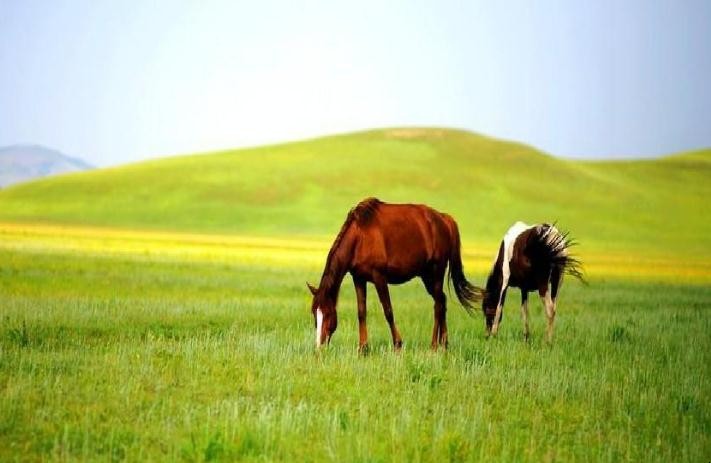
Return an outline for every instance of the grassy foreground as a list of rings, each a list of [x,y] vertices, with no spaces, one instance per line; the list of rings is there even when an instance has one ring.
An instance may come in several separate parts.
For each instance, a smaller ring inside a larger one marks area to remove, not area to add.
[[[533,342],[522,343],[516,293],[509,296],[500,338],[485,341],[481,318],[470,318],[455,304],[449,310],[451,348],[446,353],[429,351],[433,304],[417,281],[391,290],[397,320],[406,344],[402,354],[391,353],[386,325],[371,287],[368,300],[372,353],[365,358],[356,356],[357,326],[352,286],[347,278],[339,305],[340,326],[329,349],[317,355],[313,349],[313,327],[304,280],[317,280],[328,245],[328,241],[229,237],[5,224],[0,227],[0,461],[28,460],[182,461],[482,461],[707,461],[711,452],[711,272],[700,262],[693,275],[669,280],[663,269],[684,269],[683,263],[670,260],[632,278],[605,254],[588,254],[590,287],[569,281],[563,286],[555,342],[550,346],[543,343],[544,317],[538,300],[531,305]],[[491,257],[488,244],[465,242],[468,276],[479,284]],[[617,256],[620,262],[637,261],[639,255]]]

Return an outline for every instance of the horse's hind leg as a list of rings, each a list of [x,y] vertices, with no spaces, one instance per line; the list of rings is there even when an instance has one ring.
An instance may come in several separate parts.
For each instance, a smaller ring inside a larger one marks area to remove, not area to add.
[[[353,278],[357,299],[359,330],[359,343],[358,352],[362,354],[367,353],[368,348],[367,339],[368,339],[366,318],[367,314],[366,309],[366,281],[361,279],[354,278]]]
[[[435,300],[435,311],[439,317],[439,344],[446,349],[448,345],[447,323],[446,316],[447,307],[446,306],[446,297],[441,284],[439,284],[434,296]]]
[[[440,334],[440,320],[437,313],[437,309],[435,307],[434,316],[434,321],[432,338],[431,343],[431,349],[436,350],[438,345]]]
[[[521,313],[523,322],[524,330],[524,338],[527,342],[529,339],[529,324],[528,301],[528,292],[522,288],[521,293]]]
[[[428,292],[433,298],[434,302],[434,324],[431,348],[435,351],[439,344],[446,349],[448,345],[448,340],[446,314],[446,296],[444,292],[443,284],[444,274],[439,278],[427,278],[423,277],[423,281]]]
[[[552,298],[547,283],[545,286],[539,289],[539,294],[541,298],[543,304],[545,308],[547,319],[547,327],[546,336],[548,342],[552,341],[554,326],[555,317],[556,311],[555,303]]]
[[[390,327],[394,348],[399,351],[402,346],[402,340],[399,332],[395,324],[387,283],[384,278],[377,278],[374,282],[380,301],[382,305],[385,317]]]
[[[544,302],[546,308],[546,312],[548,320],[547,335],[547,339],[550,343],[552,339],[554,328],[554,321],[556,313],[556,305],[559,288],[562,282],[563,269],[558,267],[554,267],[551,272],[550,283],[550,294],[546,298]]]

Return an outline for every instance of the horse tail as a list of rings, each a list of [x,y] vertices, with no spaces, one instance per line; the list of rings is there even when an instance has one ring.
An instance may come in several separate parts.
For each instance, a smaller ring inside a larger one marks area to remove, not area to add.
[[[540,228],[537,234],[537,246],[544,257],[548,261],[552,267],[559,269],[560,275],[566,274],[572,276],[587,285],[584,275],[582,263],[576,256],[570,254],[569,249],[574,246],[578,245],[577,241],[573,239],[568,231],[559,231],[554,225],[544,224]]]
[[[452,240],[452,244],[449,258],[448,283],[451,286],[453,284],[456,296],[461,304],[471,316],[473,312],[474,304],[481,301],[484,296],[484,290],[468,282],[464,274],[461,256],[461,242],[457,224],[451,216],[445,215],[446,222],[450,232]]]

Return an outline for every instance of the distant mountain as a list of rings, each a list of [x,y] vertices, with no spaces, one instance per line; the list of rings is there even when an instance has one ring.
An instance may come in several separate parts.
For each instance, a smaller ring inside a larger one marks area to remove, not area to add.
[[[0,148],[0,187],[4,187],[33,179],[61,173],[74,172],[90,169],[93,167],[82,160],[70,157],[58,151],[38,145],[14,145]]]

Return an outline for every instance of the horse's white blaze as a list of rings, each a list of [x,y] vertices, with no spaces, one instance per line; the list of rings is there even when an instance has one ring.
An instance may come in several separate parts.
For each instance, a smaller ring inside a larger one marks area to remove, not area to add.
[[[321,336],[323,324],[323,313],[319,307],[316,312],[316,330],[315,335],[316,347],[320,347],[321,343]]]

